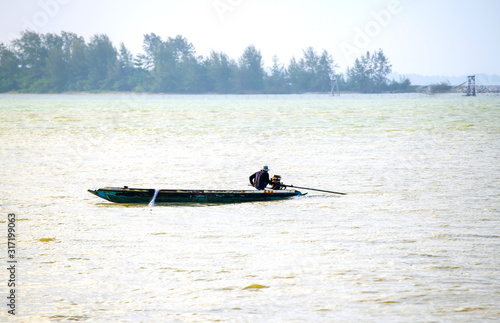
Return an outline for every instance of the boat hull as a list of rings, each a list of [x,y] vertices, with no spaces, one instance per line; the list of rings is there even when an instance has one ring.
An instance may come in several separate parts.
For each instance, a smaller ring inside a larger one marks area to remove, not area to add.
[[[305,194],[295,190],[196,190],[186,190],[164,189],[157,190],[153,189],[107,187],[94,190],[87,190],[91,193],[95,195],[111,202],[120,203],[147,204],[154,200],[154,204],[189,203],[233,203],[263,201],[268,201],[285,199]]]

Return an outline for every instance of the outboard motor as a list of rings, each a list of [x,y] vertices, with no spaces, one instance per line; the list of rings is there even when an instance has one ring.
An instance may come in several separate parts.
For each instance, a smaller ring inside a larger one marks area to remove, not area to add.
[[[271,189],[276,190],[282,190],[286,189],[286,187],[282,185],[281,180],[281,176],[279,175],[274,175],[271,179],[270,186],[271,184]]]

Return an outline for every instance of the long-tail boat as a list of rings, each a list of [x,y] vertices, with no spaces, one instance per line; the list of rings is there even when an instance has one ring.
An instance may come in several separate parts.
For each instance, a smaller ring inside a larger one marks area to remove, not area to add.
[[[122,187],[107,187],[94,190],[87,190],[91,193],[106,200],[117,203],[151,204],[186,203],[233,203],[263,201],[279,200],[307,194],[296,190],[199,190],[177,189],[156,189],[130,188],[126,186]]]

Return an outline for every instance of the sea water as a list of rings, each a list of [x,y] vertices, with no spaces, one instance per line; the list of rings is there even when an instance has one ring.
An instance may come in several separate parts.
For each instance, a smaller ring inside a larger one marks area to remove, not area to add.
[[[83,95],[0,95],[0,154],[1,244],[7,246],[8,213],[16,214],[16,319],[34,322],[53,321],[298,322],[471,322],[500,320],[500,96],[490,95],[479,96],[400,94],[366,95],[289,95],[277,96]],[[90,194],[86,190],[109,186],[198,189],[248,189],[248,177],[264,165],[270,166],[270,175],[279,174],[285,184],[345,192],[346,196],[317,192],[283,201],[219,205],[154,206],[113,204]],[[9,297],[7,270],[0,270],[1,298]],[[6,305],[0,305],[1,320],[12,318]],[[2,267],[7,268],[7,252],[2,247]]]

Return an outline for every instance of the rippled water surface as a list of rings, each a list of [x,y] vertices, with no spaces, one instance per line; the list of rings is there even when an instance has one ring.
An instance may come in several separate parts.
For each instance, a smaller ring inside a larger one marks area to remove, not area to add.
[[[371,321],[400,322],[471,322],[500,320],[500,96],[465,97],[457,95],[427,96],[403,95],[196,96],[128,95],[0,95],[0,158],[2,245],[7,239],[7,213],[17,214],[18,287],[17,292],[17,318],[26,321],[76,321],[275,322],[348,322]],[[113,204],[89,194],[86,189],[113,186],[165,188],[247,189],[248,176],[265,164],[286,183],[349,193],[345,196],[310,191],[308,195],[282,201],[219,205],[159,206]],[[7,297],[7,270],[1,270],[2,298]],[[3,304],[0,318],[7,318],[7,307]]]

